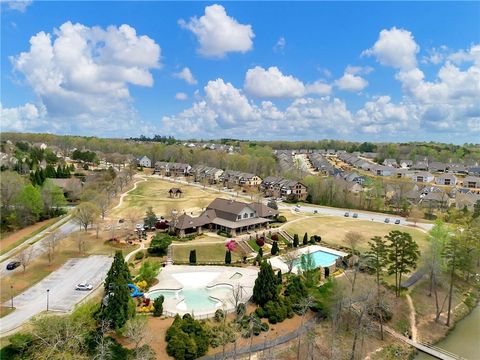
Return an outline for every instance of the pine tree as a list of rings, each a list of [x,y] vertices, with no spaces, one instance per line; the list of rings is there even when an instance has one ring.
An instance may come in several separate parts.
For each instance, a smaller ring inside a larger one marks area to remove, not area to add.
[[[231,264],[232,257],[231,256],[231,251],[229,250],[227,250],[225,254],[225,264]]]
[[[277,280],[279,285],[283,284],[282,283],[282,274],[281,270],[278,270],[277,275]]]
[[[294,234],[293,243],[293,247],[295,248],[299,246],[299,239],[298,234]]]
[[[196,262],[196,250],[194,249],[195,250],[191,250],[189,256],[189,263],[191,264],[195,264]]]
[[[260,247],[258,253],[258,255],[261,259],[263,256],[263,249],[264,248]]]
[[[263,261],[260,267],[260,271],[254,285],[252,298],[255,303],[261,306],[265,305],[268,301],[277,299],[278,295],[277,288],[277,279],[271,266],[267,261]]]
[[[308,235],[306,231],[303,238],[303,245],[307,245],[308,243]]]
[[[278,254],[279,250],[278,243],[277,241],[274,241],[272,245],[271,252],[272,255],[274,255]]]

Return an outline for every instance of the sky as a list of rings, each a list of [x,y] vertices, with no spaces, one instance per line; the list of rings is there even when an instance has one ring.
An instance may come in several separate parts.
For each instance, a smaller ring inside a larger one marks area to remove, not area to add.
[[[328,138],[361,141],[438,141],[452,143],[480,143],[480,2],[137,2],[9,1],[1,0],[1,83],[0,110],[2,131],[41,132],[108,137],[171,135],[178,139],[197,138],[209,139],[228,138],[262,140],[315,140]]]

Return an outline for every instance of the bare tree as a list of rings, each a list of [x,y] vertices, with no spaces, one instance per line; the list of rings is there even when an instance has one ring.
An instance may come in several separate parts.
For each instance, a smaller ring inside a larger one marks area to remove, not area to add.
[[[296,261],[298,260],[298,251],[296,250],[292,250],[283,254],[281,258],[288,268],[288,273],[289,275],[292,271]]]
[[[27,267],[31,262],[33,258],[33,247],[31,246],[29,246],[18,255],[18,261],[20,262],[23,269],[23,272],[25,272]]]
[[[105,320],[101,320],[99,326],[99,330],[97,335],[95,339],[96,345],[96,353],[93,358],[95,360],[109,360],[112,356],[112,352],[111,348],[112,342],[110,339],[105,336],[111,329],[109,322]]]
[[[364,239],[363,235],[357,232],[353,231],[350,231],[346,233],[344,238],[346,243],[347,243],[351,250],[352,254],[355,254],[355,252],[359,243],[361,243]]]
[[[140,344],[145,338],[147,334],[146,327],[147,329],[147,317],[145,316],[138,315],[133,318],[128,320],[125,327],[125,336],[133,342],[134,346],[134,352],[138,349]]]
[[[239,304],[242,303],[243,295],[244,295],[244,291],[243,287],[239,284],[237,284],[237,285],[233,287],[228,299],[231,304],[234,305],[234,308],[237,315],[237,320],[238,318],[237,309]]]
[[[142,214],[141,210],[136,208],[130,208],[126,214],[125,217],[132,227],[132,230],[135,230],[135,225],[137,221],[141,218]]]
[[[94,203],[98,208],[103,221],[103,219],[104,219],[110,203],[110,199],[109,198],[106,194],[102,193],[100,194],[98,194],[94,199]]]
[[[86,248],[86,241],[87,241],[86,237],[79,232],[77,232],[76,236],[76,240],[79,253],[81,254],[85,252]]]
[[[315,305],[315,300],[314,298],[309,296],[310,297],[302,298],[299,304],[300,310],[302,314],[301,322],[301,326],[297,329],[297,359],[300,359],[301,335],[300,337],[302,329],[303,330],[304,321],[306,314],[311,307]]]
[[[47,251],[47,255],[49,263],[50,264],[54,258],[55,252],[56,247],[61,239],[61,234],[57,232],[52,234],[45,239],[45,243]]]
[[[83,202],[78,205],[73,211],[72,215],[75,221],[87,231],[88,226],[92,224],[95,218],[99,212],[98,207],[94,204],[90,202]]]

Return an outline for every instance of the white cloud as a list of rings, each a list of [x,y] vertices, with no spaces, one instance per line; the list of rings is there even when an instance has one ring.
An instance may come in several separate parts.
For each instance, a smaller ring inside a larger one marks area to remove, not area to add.
[[[306,86],[307,93],[321,95],[321,96],[328,95],[332,92],[332,86],[320,80],[319,80],[307,85]]]
[[[28,103],[24,105],[12,108],[4,108],[0,102],[1,131],[31,131],[35,129],[39,129],[46,124],[45,119],[45,109],[42,107],[38,107],[34,104]]]
[[[183,101],[188,99],[188,95],[186,93],[180,92],[178,93],[176,93],[175,97],[177,100],[181,100]]]
[[[368,81],[363,78],[359,76],[354,75],[351,73],[345,72],[343,76],[335,81],[334,85],[341,90],[348,91],[357,92],[362,90],[368,86]]]
[[[198,18],[193,16],[188,23],[182,19],[179,22],[181,27],[189,30],[196,36],[200,46],[198,52],[202,55],[207,57],[222,58],[229,52],[239,52],[244,53],[253,49],[253,42],[254,34],[251,25],[245,25],[238,23],[236,19],[228,16],[223,6],[216,4],[205,7],[205,15]]]
[[[7,4],[9,9],[16,10],[22,12],[22,13],[26,11],[27,7],[31,5],[33,1],[31,0],[13,0],[9,1],[6,1]]]
[[[284,37],[280,37],[277,42],[273,48],[273,51],[277,53],[283,53],[284,49],[286,45],[286,41]]]
[[[188,84],[193,85],[197,84],[197,81],[193,75],[191,71],[188,67],[184,67],[181,71],[173,74],[173,76],[177,78],[182,79],[188,83]]]
[[[414,68],[416,65],[416,55],[419,50],[419,48],[414,39],[412,33],[406,30],[394,27],[389,30],[384,29],[380,33],[379,38],[372,48],[366,50],[361,54],[368,56],[375,56],[377,60],[383,65],[389,66],[400,69],[407,70]]]
[[[468,62],[472,62],[476,64],[477,67],[480,67],[480,44],[475,44],[470,47],[470,49],[466,51],[462,49],[462,50],[456,52],[451,54],[448,56],[448,60],[449,60],[456,64],[460,64]]]
[[[244,84],[245,90],[250,94],[257,97],[272,98],[291,98],[303,96],[306,90],[304,84],[296,78],[290,75],[285,75],[276,67],[272,67],[265,69],[257,65],[256,67],[247,71]]]
[[[145,86],[149,87],[153,85],[151,69],[160,68],[160,46],[147,36],[137,36],[135,29],[128,25],[110,26],[105,29],[98,27],[88,27],[78,23],[66,22],[50,34],[42,31],[31,37],[29,50],[11,58],[14,69],[24,75],[26,80],[45,107],[47,114],[53,126],[63,127],[65,131],[75,131],[79,133],[98,133],[102,130],[108,133],[117,133],[126,129],[139,132],[139,123],[129,92],[129,85]]]

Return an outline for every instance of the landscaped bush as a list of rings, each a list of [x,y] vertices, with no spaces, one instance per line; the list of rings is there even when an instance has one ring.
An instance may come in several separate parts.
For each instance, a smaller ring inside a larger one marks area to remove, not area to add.
[[[161,295],[155,299],[153,303],[154,310],[153,311],[153,316],[155,317],[159,317],[161,316],[163,312],[163,307],[164,297],[165,296]]]
[[[215,318],[215,321],[219,322],[223,320],[225,316],[224,311],[223,313],[222,309],[217,309],[215,313],[214,320]]]
[[[279,239],[277,234],[272,234],[271,237],[272,241],[278,241],[278,239]]]
[[[276,220],[281,223],[285,223],[287,220],[285,216],[281,215],[279,216],[278,216]]]
[[[140,251],[136,253],[135,256],[135,260],[139,260],[143,259],[144,255],[144,252],[142,251]]]
[[[231,237],[231,234],[228,232],[219,230],[218,232],[217,230],[217,235],[223,236],[226,237]]]
[[[206,326],[201,322],[196,320],[189,314],[185,314],[182,318],[177,314],[173,323],[167,331],[166,335],[167,347],[167,354],[179,360],[195,359],[204,355],[208,351],[209,341],[208,332]]]
[[[154,256],[165,256],[167,253],[168,246],[171,244],[174,238],[171,236],[167,234],[163,233],[160,233],[153,236],[149,247],[147,250],[148,253]]]
[[[256,243],[259,247],[263,247],[265,244],[265,239],[264,237],[260,237],[256,239]]]

